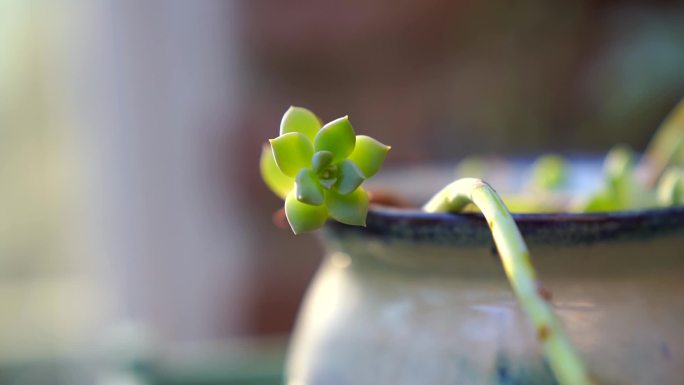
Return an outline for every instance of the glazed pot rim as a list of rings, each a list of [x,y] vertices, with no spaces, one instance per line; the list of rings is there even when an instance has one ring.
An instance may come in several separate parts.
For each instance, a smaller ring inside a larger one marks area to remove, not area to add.
[[[626,240],[642,240],[677,234],[684,236],[684,206],[678,207],[623,211],[580,213],[560,212],[552,213],[514,213],[513,216],[527,242],[532,244],[571,245]],[[326,226],[327,231],[333,238],[346,238],[351,237],[397,241],[439,243],[476,246],[492,242],[490,231],[485,219],[480,213],[428,213],[413,209],[403,209],[374,205],[369,210],[366,227],[350,226],[331,221]]]
[[[673,207],[651,208],[646,209],[592,212],[515,212],[511,214],[517,222],[524,221],[566,222],[570,221],[574,222],[595,221],[608,218],[625,221],[648,217],[658,217],[674,215],[684,215],[684,206],[675,206]],[[470,213],[429,213],[416,208],[402,208],[371,204],[369,210],[369,214],[397,218],[403,218],[420,219],[425,218],[447,220],[453,220],[454,217],[472,214]]]

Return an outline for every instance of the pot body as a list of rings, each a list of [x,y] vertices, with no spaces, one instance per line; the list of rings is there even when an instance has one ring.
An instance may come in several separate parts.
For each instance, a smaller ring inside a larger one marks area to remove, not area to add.
[[[287,368],[288,385],[307,385],[548,384],[556,383],[541,353],[535,333],[518,305],[502,269],[483,219],[477,215],[443,216],[372,212],[366,230],[339,225],[328,226],[323,237],[328,252],[304,302],[291,345]],[[552,294],[552,302],[572,341],[600,384],[684,384],[684,211],[674,212],[659,211],[643,216],[601,216],[530,216],[517,218],[541,279]]]

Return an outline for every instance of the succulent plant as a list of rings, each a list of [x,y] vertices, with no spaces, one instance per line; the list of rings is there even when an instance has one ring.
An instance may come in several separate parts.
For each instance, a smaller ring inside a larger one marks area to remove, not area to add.
[[[307,109],[293,106],[286,111],[281,121],[279,136],[270,140],[270,144],[264,145],[261,156],[260,165],[261,174],[268,187],[277,195],[285,200],[285,213],[290,226],[295,234],[314,230],[320,228],[328,218],[350,225],[365,226],[369,200],[367,192],[360,186],[364,181],[376,174],[381,167],[390,148],[376,140],[367,136],[356,134],[347,116],[341,117],[323,125],[317,116]]]

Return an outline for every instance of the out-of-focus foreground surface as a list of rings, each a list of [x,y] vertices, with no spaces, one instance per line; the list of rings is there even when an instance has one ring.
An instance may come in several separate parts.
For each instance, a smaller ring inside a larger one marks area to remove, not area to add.
[[[454,162],[469,154],[530,155],[542,152],[601,153],[620,141],[642,150],[663,116],[684,93],[684,7],[676,2],[581,1],[558,3],[540,1],[352,1],[343,6],[329,1],[34,1],[0,0],[0,384],[106,383],[269,383],[278,379],[283,342],[292,325],[299,301],[322,253],[313,236],[295,237],[271,224],[271,214],[281,203],[262,184],[256,166],[261,144],[277,134],[279,118],[290,104],[308,106],[326,120],[348,114],[357,129],[393,146],[388,164],[398,166],[419,162]]]

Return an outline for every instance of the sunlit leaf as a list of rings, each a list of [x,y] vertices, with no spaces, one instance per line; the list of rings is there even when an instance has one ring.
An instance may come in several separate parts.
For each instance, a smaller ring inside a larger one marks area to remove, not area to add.
[[[354,162],[350,160],[345,160],[338,165],[338,179],[335,185],[335,190],[341,194],[349,194],[362,184],[365,178],[362,172]]]
[[[626,179],[631,178],[635,164],[635,154],[627,145],[616,145],[607,154],[603,165],[604,173],[610,184],[620,184]]]
[[[295,178],[300,169],[310,167],[313,155],[313,147],[310,140],[302,133],[287,133],[276,138],[270,140],[276,162],[280,170],[286,175]]]
[[[377,173],[383,164],[388,152],[391,148],[372,138],[364,135],[358,135],[356,138],[356,142],[354,150],[349,157],[349,159],[355,162],[367,178],[369,178]]]
[[[329,151],[319,151],[314,154],[312,162],[312,170],[316,173],[320,172],[324,168],[331,164],[333,158],[333,154]]]
[[[548,154],[540,157],[535,161],[532,167],[532,180],[537,187],[544,189],[552,189],[561,187],[566,182],[567,176],[567,165],[565,161],[562,157],[557,155]]]
[[[684,170],[675,168],[667,170],[662,176],[657,189],[659,203],[664,206],[672,206],[684,204]]]
[[[287,176],[279,169],[275,161],[273,153],[270,145],[263,145],[260,160],[260,171],[263,179],[267,186],[278,196],[284,199],[287,195],[294,187],[294,179]]]
[[[584,202],[579,206],[579,211],[584,212],[603,212],[619,210],[621,207],[621,203],[618,197],[606,190],[600,190],[592,195]]]
[[[292,230],[296,234],[315,230],[321,227],[325,222],[328,216],[328,213],[325,205],[315,206],[306,204],[298,201],[293,190],[293,192],[287,195],[285,202],[285,213]]]
[[[296,197],[300,202],[312,205],[321,205],[324,201],[323,189],[318,182],[315,175],[311,169],[301,169],[297,175],[295,184],[296,192]]]
[[[319,119],[314,113],[307,109],[300,107],[291,106],[285,113],[282,118],[280,126],[280,135],[293,132],[298,132],[303,134],[312,141],[322,125]]]
[[[344,196],[332,190],[325,191],[326,205],[328,208],[328,212],[331,217],[339,222],[351,225],[365,226],[368,209],[368,196],[366,192],[363,188],[359,187],[353,192]]]
[[[356,140],[356,136],[347,116],[345,116],[328,123],[318,132],[314,139],[314,146],[316,151],[330,151],[333,155],[333,162],[338,162],[348,157],[352,152],[354,148]]]
[[[358,166],[367,179],[376,174],[382,166],[386,157],[388,152],[391,148],[372,138],[364,135],[357,135],[354,150],[349,157]]]
[[[604,164],[604,172],[606,180],[606,190],[610,195],[616,206],[613,210],[632,210],[656,207],[658,204],[657,194],[653,191],[646,188],[637,180],[635,172],[636,158],[636,154],[627,146],[619,145],[612,148],[607,155]]]

